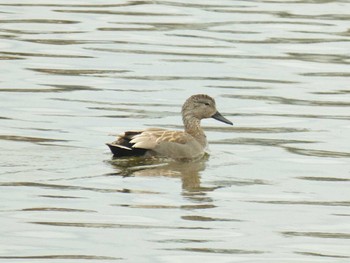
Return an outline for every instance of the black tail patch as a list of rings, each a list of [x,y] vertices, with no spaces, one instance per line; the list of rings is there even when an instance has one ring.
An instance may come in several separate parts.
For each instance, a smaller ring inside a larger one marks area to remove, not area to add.
[[[115,157],[132,156],[142,156],[146,153],[147,149],[137,148],[135,148],[131,147],[135,144],[129,142],[133,139],[134,135],[135,136],[143,132],[141,131],[127,131],[122,135],[115,141],[111,143],[107,143],[107,147],[108,146]]]
[[[119,145],[107,143],[107,145],[110,149],[113,154],[117,157],[130,156],[141,156],[145,154],[147,150],[146,149],[136,148],[131,148]]]

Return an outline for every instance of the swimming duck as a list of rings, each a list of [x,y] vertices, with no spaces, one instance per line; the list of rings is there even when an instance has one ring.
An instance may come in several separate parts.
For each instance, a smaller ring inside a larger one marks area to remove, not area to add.
[[[206,136],[200,124],[200,120],[207,118],[213,118],[219,121],[232,125],[234,124],[224,117],[217,111],[215,101],[212,97],[204,94],[197,94],[188,98],[182,107],[182,117],[184,125],[184,131],[169,130],[158,128],[151,128],[139,131],[127,131],[117,137],[115,141],[107,144],[111,151],[115,157],[132,156],[144,156],[148,157],[153,156],[170,158],[175,160],[182,159],[198,159],[204,155],[207,144]]]

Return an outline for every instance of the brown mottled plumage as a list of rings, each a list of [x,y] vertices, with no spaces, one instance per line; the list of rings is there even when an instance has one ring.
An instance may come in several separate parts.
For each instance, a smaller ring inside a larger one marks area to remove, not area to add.
[[[214,99],[207,95],[203,94],[194,95],[187,99],[182,108],[182,115],[185,131],[176,131],[157,128],[152,128],[140,131],[128,131],[118,137],[116,141],[107,144],[112,152],[116,157],[129,156],[153,156],[166,157],[176,159],[194,159],[199,158],[204,155],[207,142],[205,134],[200,125],[201,119],[208,118],[213,118],[231,125],[233,123],[225,118],[217,111]]]

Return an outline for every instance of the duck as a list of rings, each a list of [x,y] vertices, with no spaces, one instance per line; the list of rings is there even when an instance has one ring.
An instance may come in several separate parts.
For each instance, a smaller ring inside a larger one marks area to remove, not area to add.
[[[163,129],[161,128],[150,128],[143,130],[131,131],[127,131],[119,135],[115,141],[106,144],[113,154],[115,158],[136,156],[153,157],[162,157],[177,160],[192,160],[201,158],[205,155],[207,147],[207,138],[201,126],[201,119],[212,118],[227,124],[234,125],[231,121],[225,118],[216,108],[216,104],[214,99],[208,95],[204,94],[197,94],[189,97],[182,106],[182,118],[184,126],[184,131]]]

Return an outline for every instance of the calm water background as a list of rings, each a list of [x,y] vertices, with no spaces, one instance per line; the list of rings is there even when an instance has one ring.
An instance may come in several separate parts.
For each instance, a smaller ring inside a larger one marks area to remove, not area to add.
[[[350,262],[350,161],[350,96],[350,25],[350,1],[246,1],[210,0],[192,1],[177,0],[161,1],[84,1],[80,0],[14,1],[0,0],[0,210],[0,262],[299,262]],[[216,98],[219,110],[236,124],[232,127],[212,120],[203,121],[210,144],[210,158],[194,163],[158,163],[136,160],[114,161],[104,143],[114,139],[112,135],[125,130],[155,126],[181,130],[180,108],[186,97],[198,93],[207,93]]]

